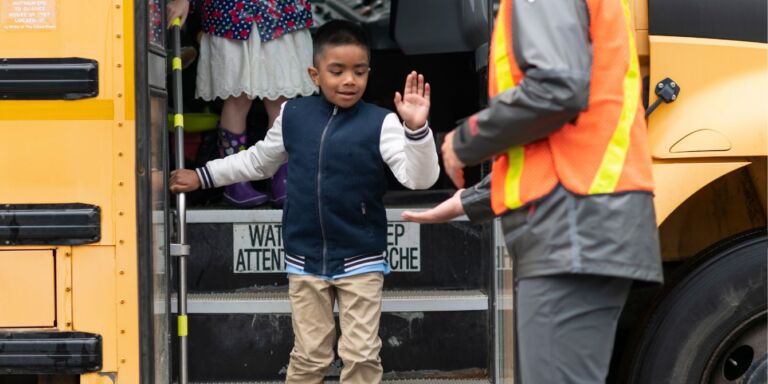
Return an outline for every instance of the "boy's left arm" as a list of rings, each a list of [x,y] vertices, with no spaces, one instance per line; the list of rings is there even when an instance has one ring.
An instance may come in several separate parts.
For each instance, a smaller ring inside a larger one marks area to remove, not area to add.
[[[395,107],[405,123],[401,124],[396,114],[390,114],[386,116],[382,127],[380,143],[380,151],[384,160],[388,165],[399,182],[410,189],[426,189],[433,185],[439,176],[439,168],[436,150],[432,133],[428,126],[427,120],[430,106],[430,87],[422,75],[414,71],[407,75],[402,95],[397,91],[394,99]]]
[[[426,189],[432,186],[438,179],[440,170],[434,138],[428,124],[415,130],[408,129],[400,122],[396,114],[392,113],[386,116],[382,128],[380,142],[380,150],[382,157],[400,183],[410,189]]]

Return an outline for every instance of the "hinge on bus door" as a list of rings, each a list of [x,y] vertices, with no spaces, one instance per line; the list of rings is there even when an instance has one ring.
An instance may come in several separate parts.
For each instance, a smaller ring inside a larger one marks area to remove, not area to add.
[[[187,244],[179,244],[173,243],[171,244],[170,245],[170,255],[173,256],[189,256],[190,254],[190,246]]]

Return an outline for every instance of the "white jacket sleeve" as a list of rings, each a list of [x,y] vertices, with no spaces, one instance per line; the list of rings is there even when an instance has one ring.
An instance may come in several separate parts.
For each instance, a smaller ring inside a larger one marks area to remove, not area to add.
[[[426,189],[430,187],[437,181],[440,171],[434,138],[430,129],[427,124],[418,130],[412,131],[404,127],[395,113],[390,113],[385,119],[381,130],[380,149],[382,157],[400,183],[410,189]]]
[[[276,119],[273,125],[268,131],[265,138],[244,151],[239,152],[220,159],[210,161],[204,166],[196,170],[203,188],[220,187],[244,181],[265,179],[271,177],[288,158],[283,141],[282,126],[282,108],[286,105],[283,103],[280,114]]]

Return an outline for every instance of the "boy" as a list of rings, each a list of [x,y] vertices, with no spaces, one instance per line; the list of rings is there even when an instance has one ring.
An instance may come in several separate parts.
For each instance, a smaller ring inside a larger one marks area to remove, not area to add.
[[[333,360],[333,345],[336,336],[333,312],[334,301],[338,302],[341,330],[338,351],[344,365],[341,375],[341,383],[373,384],[381,381],[382,370],[379,355],[381,341],[378,336],[383,278],[390,271],[383,254],[386,249],[386,214],[382,197],[386,189],[386,166],[390,169],[401,184],[412,189],[427,189],[438,179],[439,169],[433,136],[427,124],[430,90],[422,75],[413,72],[407,76],[403,95],[396,91],[394,101],[403,125],[394,113],[361,101],[369,75],[369,48],[362,28],[348,21],[331,21],[317,31],[314,43],[314,66],[308,69],[311,77],[321,90],[321,95],[291,100],[283,104],[281,112],[265,139],[246,151],[210,162],[197,170],[181,170],[172,172],[170,186],[172,192],[183,192],[269,177],[290,157],[287,185],[288,196],[283,213],[283,230],[295,342],[290,358],[286,383],[304,384],[321,383],[327,369]]]

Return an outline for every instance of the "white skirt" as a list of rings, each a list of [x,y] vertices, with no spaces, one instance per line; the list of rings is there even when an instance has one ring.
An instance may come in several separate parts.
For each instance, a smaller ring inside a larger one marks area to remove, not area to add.
[[[224,99],[233,96],[246,95],[251,99],[260,98],[274,100],[280,97],[292,98],[300,95],[307,96],[315,93],[317,88],[308,75],[307,68],[312,65],[312,40],[308,28],[286,34],[276,39],[266,42],[261,41],[255,23],[252,32],[247,41],[224,38],[204,33],[200,43],[200,55],[197,68],[196,87],[196,97],[209,101],[218,98]]]

